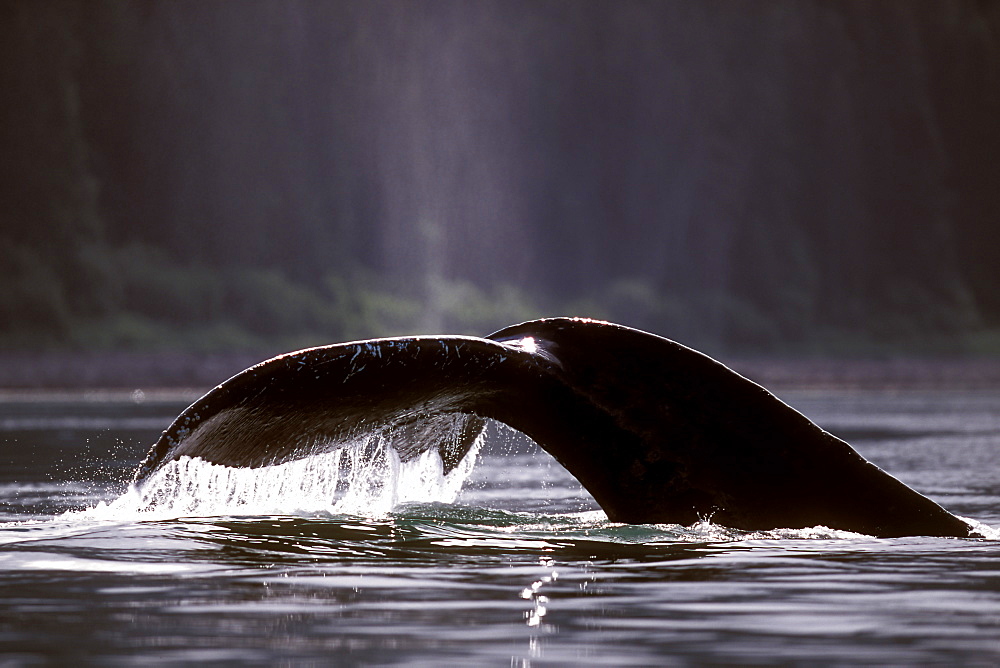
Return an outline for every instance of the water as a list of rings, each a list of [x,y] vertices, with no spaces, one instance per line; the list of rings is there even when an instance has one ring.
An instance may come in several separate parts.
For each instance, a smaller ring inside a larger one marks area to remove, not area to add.
[[[233,473],[189,462],[174,483],[164,482],[159,496],[123,496],[124,483],[156,435],[184,405],[184,401],[139,396],[8,398],[0,404],[0,665],[160,665],[200,663],[263,665],[544,665],[799,664],[992,665],[1000,663],[1000,541],[926,538],[881,539],[820,529],[746,534],[707,523],[694,526],[626,526],[610,524],[574,480],[534,446],[494,428],[471,469],[444,479],[434,460],[405,466],[369,442],[366,477],[342,476],[348,453],[261,474]],[[1000,393],[899,393],[795,392],[783,396],[827,428],[851,441],[864,455],[960,515],[1000,528]]]

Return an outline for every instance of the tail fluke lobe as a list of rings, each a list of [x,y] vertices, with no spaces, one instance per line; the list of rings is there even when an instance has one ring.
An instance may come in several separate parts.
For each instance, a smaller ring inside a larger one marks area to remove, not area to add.
[[[482,430],[484,422],[475,416],[477,406],[519,382],[508,377],[533,375],[533,358],[495,342],[468,337],[418,337],[364,341],[320,347],[291,353],[261,362],[219,385],[182,412],[155,443],[134,478],[140,485],[165,463],[183,456],[198,457],[213,463],[237,467],[262,467],[330,451],[366,434],[383,431],[406,459],[433,447],[440,450],[446,471],[457,464]]]
[[[675,522],[686,524],[710,517],[719,524],[746,529],[800,528],[819,525],[881,536],[922,535],[969,536],[969,525],[864,459],[848,444],[825,431],[759,385],[743,377],[708,356],[662,337],[614,324],[556,317],[512,326],[490,335],[489,339],[508,342],[530,338],[536,353],[557,361],[552,371],[591,408],[610,417],[624,435],[606,452],[599,446],[579,455],[574,442],[540,443],[574,473],[574,459],[581,457],[601,463],[588,474],[613,479],[610,500],[594,495],[612,518],[625,522]],[[585,472],[576,476],[590,490]]]

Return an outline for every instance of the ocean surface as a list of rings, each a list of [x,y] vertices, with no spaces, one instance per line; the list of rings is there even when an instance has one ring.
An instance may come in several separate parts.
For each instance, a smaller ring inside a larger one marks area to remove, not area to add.
[[[0,399],[0,666],[69,665],[287,665],[530,666],[563,665],[648,666],[677,665],[1000,665],[1000,392],[795,391],[778,394],[824,427],[852,443],[863,455],[954,512],[985,525],[992,539],[876,538],[821,528],[746,533],[711,524],[627,526],[610,523],[577,482],[525,437],[494,424],[473,463],[444,477],[436,457],[403,464],[377,442],[360,443],[355,449],[256,472],[226,469],[186,460],[169,469],[143,495],[128,490],[128,480],[151,443],[191,398],[138,393],[129,394],[5,395]]]

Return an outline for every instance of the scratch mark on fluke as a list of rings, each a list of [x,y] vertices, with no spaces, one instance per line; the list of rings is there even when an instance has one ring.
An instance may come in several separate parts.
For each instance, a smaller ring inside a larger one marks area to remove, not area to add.
[[[141,486],[161,465],[185,455],[228,466],[262,467],[329,451],[367,431],[386,433],[404,460],[436,448],[447,472],[462,460],[490,417],[529,435],[582,483],[614,522],[692,524],[710,515],[717,524],[748,530],[821,526],[884,537],[918,535],[967,537],[975,534],[970,525],[867,461],[843,441],[825,431],[760,386],[705,355],[668,339],[613,323],[557,317],[511,326],[484,338],[455,336],[379,339],[331,345],[290,353],[259,363],[224,382],[186,409],[160,437],[136,472],[135,484]]]

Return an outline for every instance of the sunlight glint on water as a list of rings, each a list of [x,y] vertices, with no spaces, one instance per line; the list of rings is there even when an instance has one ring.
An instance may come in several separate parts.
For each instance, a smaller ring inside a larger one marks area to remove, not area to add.
[[[383,434],[372,434],[327,453],[260,469],[237,468],[211,464],[198,458],[182,457],[165,465],[139,489],[132,487],[118,499],[108,504],[102,503],[84,513],[96,519],[124,519],[134,517],[153,519],[193,516],[303,514],[319,513],[363,515],[369,517],[384,516],[401,503],[453,503],[474,467],[483,438],[477,439],[467,455],[454,470],[444,475],[441,459],[435,450],[429,450],[409,461],[402,461]]]

